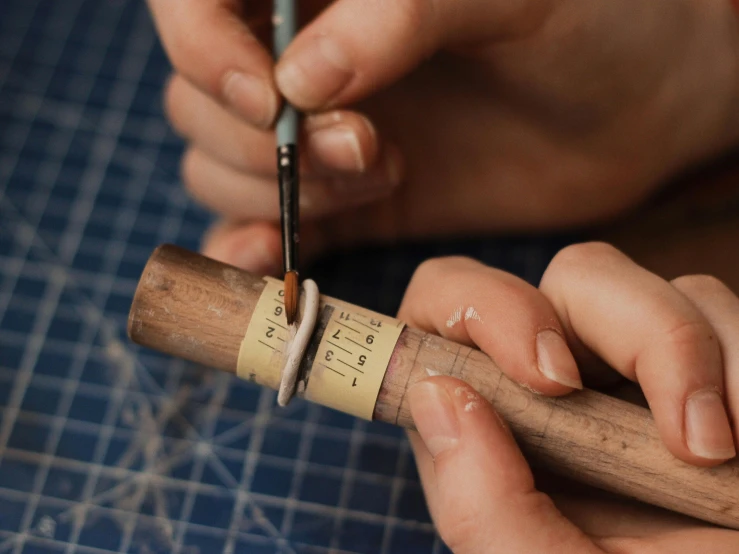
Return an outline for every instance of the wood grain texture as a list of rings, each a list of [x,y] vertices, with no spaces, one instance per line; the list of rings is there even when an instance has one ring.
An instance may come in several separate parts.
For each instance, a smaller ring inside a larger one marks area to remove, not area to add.
[[[675,459],[661,443],[650,413],[646,409],[588,390],[555,399],[534,394],[506,378],[494,361],[481,352],[408,327],[402,333],[394,351],[375,406],[374,419],[413,428],[406,396],[408,388],[433,372],[457,377],[467,382],[492,403],[509,424],[529,461],[570,478],[724,526],[739,529],[739,462],[734,461],[711,469],[694,467]],[[264,284],[262,280],[236,269],[175,247],[165,246],[156,251],[147,265],[136,293],[129,320],[129,335],[134,342],[183,358],[234,373],[240,344]]]
[[[739,464],[736,460],[713,468],[699,468],[682,462],[669,453],[660,440],[651,413],[646,409],[588,389],[558,398],[550,398],[532,393],[508,379],[488,356],[477,350],[413,329],[406,329],[402,335],[387,372],[376,406],[375,418],[412,429],[413,424],[405,394],[408,387],[428,376],[428,370],[441,374],[454,376],[468,383],[491,402],[509,424],[519,444],[530,462],[572,479],[711,522],[739,529]]]
[[[239,348],[258,298],[265,285],[263,280],[224,264],[218,263],[178,247],[164,245],[156,249],[145,267],[133,300],[128,323],[128,335],[134,342],[168,354],[235,374]]]

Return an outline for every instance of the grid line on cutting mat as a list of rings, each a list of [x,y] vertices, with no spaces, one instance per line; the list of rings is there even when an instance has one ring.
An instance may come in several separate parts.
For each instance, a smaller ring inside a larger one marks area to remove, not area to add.
[[[91,166],[91,173],[83,173],[81,184],[83,189],[89,187],[90,191],[81,202],[79,197],[75,206],[80,211],[71,213],[70,220],[81,223],[72,234],[68,228],[66,237],[71,237],[68,242],[63,242],[60,249],[60,256],[63,262],[71,262],[71,258],[78,249],[83,233],[84,225],[93,209],[94,198],[103,179],[98,172],[106,170],[116,145],[111,143],[102,154],[95,156],[100,166]],[[48,451],[54,451],[61,436],[75,394],[77,385],[96,332],[94,327],[87,325],[73,357],[73,363],[70,369],[71,378],[64,390],[57,414],[57,418],[48,439],[49,444]],[[100,462],[107,451],[105,439],[109,436],[105,423],[115,416],[117,408],[122,400],[122,391],[128,384],[120,379],[114,387],[107,413],[103,421],[103,431],[97,444],[94,460]],[[29,502],[19,532],[27,534],[32,522],[39,496],[52,462],[51,456],[45,456],[36,476],[36,481],[33,493],[36,501]],[[96,304],[109,296],[110,284],[104,289],[105,283],[111,283],[113,279],[112,274],[101,275],[101,282],[92,301]],[[69,541],[70,547],[77,544],[80,530],[84,520],[84,514],[76,519],[76,524]],[[123,245],[118,241],[112,241],[107,251],[106,261],[123,251]],[[97,472],[91,471],[88,475],[88,482],[85,486],[88,491],[93,486]],[[20,553],[21,543],[17,543],[15,554]],[[120,212],[116,223],[124,218],[124,212]],[[115,122],[120,124],[122,118],[114,118]],[[83,492],[84,498],[91,495]],[[106,45],[101,52],[108,50]],[[121,378],[129,377],[122,373]],[[96,144],[106,144],[102,141]]]
[[[176,177],[181,145],[163,122],[160,97],[168,66],[142,1],[73,0],[62,4],[48,0],[11,0],[3,7],[0,71],[0,370],[2,417],[0,445],[0,552],[348,552],[427,552],[437,542],[423,504],[417,478],[408,465],[408,448],[398,431],[387,426],[357,422],[350,417],[299,402],[278,411],[272,392],[131,346],[124,337],[125,316],[137,275],[153,247],[168,240],[194,248],[210,218],[186,199]],[[396,541],[395,530],[408,534]]]
[[[295,401],[287,409],[276,409],[272,391],[128,344],[124,325],[136,281],[151,250],[161,242],[174,242],[194,250],[211,217],[187,199],[176,176],[183,146],[165,124],[160,98],[169,67],[142,0],[5,0],[0,11],[0,290],[0,552],[171,552],[421,553],[446,551],[433,531],[406,441],[400,430]],[[554,252],[573,238],[449,242],[370,249],[330,257],[307,271],[321,284],[322,292],[392,314],[414,269],[425,257],[466,253],[536,282]]]

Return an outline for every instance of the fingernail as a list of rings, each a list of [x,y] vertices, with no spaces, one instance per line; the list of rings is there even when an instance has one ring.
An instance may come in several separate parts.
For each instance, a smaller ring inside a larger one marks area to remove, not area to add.
[[[351,80],[353,73],[351,62],[340,46],[331,38],[325,35],[315,37],[312,42],[291,54],[277,65],[275,79],[282,93],[293,102],[307,108],[317,108],[325,105]]]
[[[372,171],[351,178],[341,177],[326,180],[329,188],[337,195],[345,199],[349,197],[352,204],[359,205],[371,200],[377,200],[391,195],[403,181],[403,162],[399,153],[395,150],[388,149],[385,155],[384,170]]]
[[[691,395],[686,402],[685,422],[687,445],[693,454],[702,458],[714,460],[726,460],[734,457],[736,453],[731,429],[725,407],[718,392],[714,390],[702,390]]]
[[[573,356],[563,337],[553,330],[548,329],[539,332],[536,338],[536,346],[539,371],[548,379],[571,388],[582,389],[583,387],[577,366]]]
[[[262,79],[235,71],[228,73],[224,79],[223,90],[224,97],[242,116],[252,123],[262,128],[269,128],[276,114],[277,104],[276,93]]]
[[[443,452],[455,447],[459,443],[460,431],[459,423],[453,401],[444,387],[435,383],[433,379],[419,382],[409,389],[407,393],[410,409],[416,428],[432,456],[436,457]]]
[[[363,172],[366,168],[366,164],[362,154],[357,134],[349,127],[345,125],[336,125],[319,129],[309,135],[309,144],[314,153],[324,158],[330,157],[335,163],[336,169],[357,172]]]

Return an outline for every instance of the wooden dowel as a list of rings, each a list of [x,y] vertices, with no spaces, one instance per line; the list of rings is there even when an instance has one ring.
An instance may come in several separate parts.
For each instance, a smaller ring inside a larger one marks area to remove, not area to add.
[[[677,460],[663,446],[649,411],[591,390],[579,391],[561,398],[549,398],[534,394],[508,379],[491,359],[481,352],[411,328],[404,328],[392,355],[374,410],[374,419],[413,428],[405,392],[416,382],[428,376],[429,371],[461,378],[488,399],[508,422],[529,461],[569,478],[727,527],[739,529],[739,463],[735,460],[713,468],[699,468]],[[265,282],[247,273],[174,246],[163,246],[155,251],[143,272],[130,312],[128,332],[134,342],[166,353],[235,374],[240,345]]]

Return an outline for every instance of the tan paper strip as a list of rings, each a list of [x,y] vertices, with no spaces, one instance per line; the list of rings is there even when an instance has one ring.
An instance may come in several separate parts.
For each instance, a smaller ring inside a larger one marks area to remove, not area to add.
[[[324,298],[321,309],[328,303],[334,307],[333,313],[324,333],[315,357],[305,393],[306,399],[370,421],[386,370],[403,326],[398,320],[330,298]]]
[[[284,313],[284,286],[282,282],[274,279],[268,279],[256,306],[240,348],[237,364],[237,376],[274,389],[279,389],[284,353],[285,341],[287,337],[287,326]]]
[[[372,419],[374,408],[391,356],[404,325],[398,320],[328,297],[322,297],[319,313],[323,313],[327,305],[333,310],[317,350],[304,395],[307,400],[368,420]],[[284,290],[282,282],[269,278],[258,301],[240,348],[237,369],[237,376],[274,389],[279,388],[287,332],[284,314]]]

